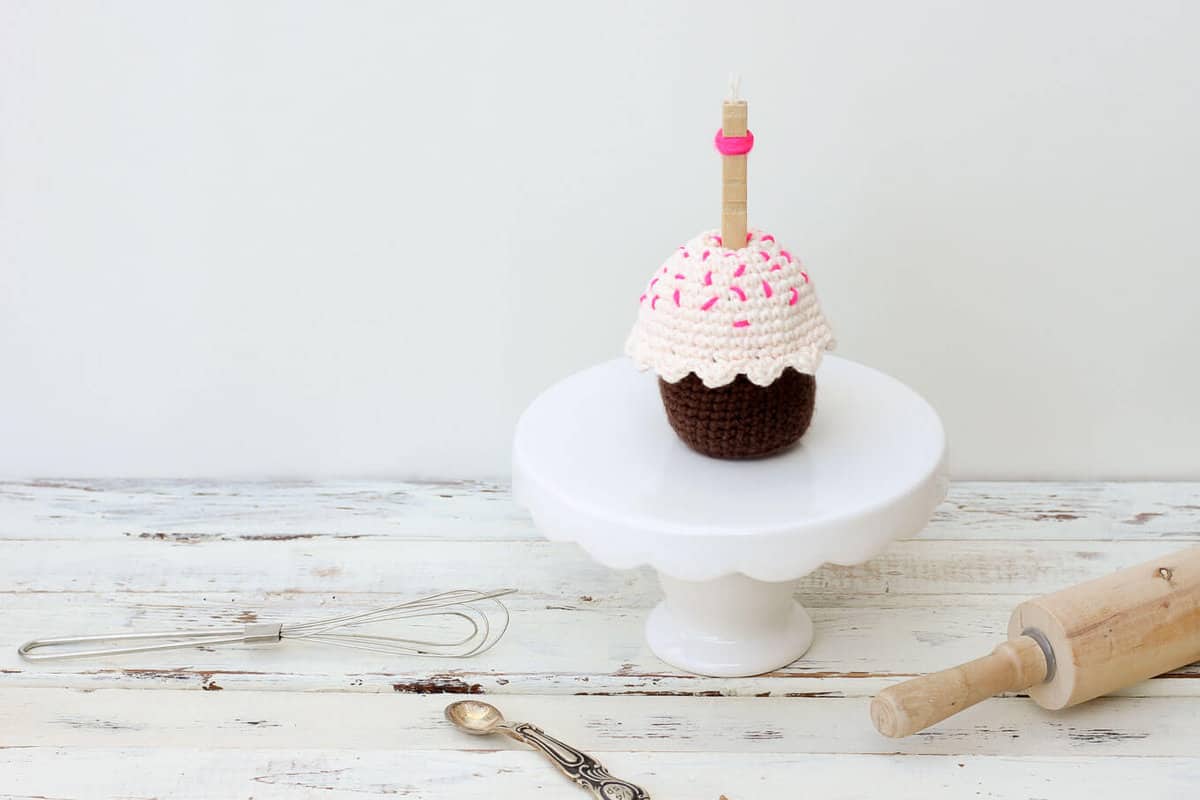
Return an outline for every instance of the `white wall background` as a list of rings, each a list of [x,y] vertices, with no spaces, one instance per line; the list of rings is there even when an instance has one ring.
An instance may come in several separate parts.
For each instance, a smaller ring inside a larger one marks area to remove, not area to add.
[[[644,278],[683,238],[717,223],[719,167],[710,144],[728,71],[740,70],[758,143],[751,162],[751,221],[775,231],[808,261],[845,354],[893,373],[926,394],[947,420],[957,477],[1200,477],[1200,4],[1181,2],[648,3],[151,2],[49,3],[0,1],[0,473],[98,475],[494,475],[506,472],[509,432],[523,404],[559,376],[619,353]]]

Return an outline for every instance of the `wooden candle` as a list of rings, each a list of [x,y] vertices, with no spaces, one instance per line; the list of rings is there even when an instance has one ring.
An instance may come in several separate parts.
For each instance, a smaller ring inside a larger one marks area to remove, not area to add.
[[[747,155],[722,155],[722,201],[721,234],[725,247],[735,249],[745,247],[747,228]],[[730,95],[722,104],[722,134],[726,137],[744,137],[747,133],[748,108],[746,101],[738,98],[737,77],[731,79]]]

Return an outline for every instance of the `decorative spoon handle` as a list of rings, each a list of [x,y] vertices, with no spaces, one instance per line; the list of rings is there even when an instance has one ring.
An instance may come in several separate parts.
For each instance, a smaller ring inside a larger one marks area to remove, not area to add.
[[[615,778],[595,759],[571,746],[548,735],[543,731],[530,723],[506,723],[499,726],[499,730],[514,739],[530,746],[546,755],[565,775],[582,787],[589,790],[600,800],[650,800],[649,795],[641,788],[631,783]]]

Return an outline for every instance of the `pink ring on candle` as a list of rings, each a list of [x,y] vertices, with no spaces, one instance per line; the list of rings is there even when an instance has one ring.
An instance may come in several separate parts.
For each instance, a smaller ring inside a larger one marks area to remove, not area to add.
[[[725,156],[745,155],[751,150],[754,144],[754,137],[751,131],[747,130],[746,135],[741,137],[725,137],[722,130],[718,129],[714,139],[714,143],[719,153]]]

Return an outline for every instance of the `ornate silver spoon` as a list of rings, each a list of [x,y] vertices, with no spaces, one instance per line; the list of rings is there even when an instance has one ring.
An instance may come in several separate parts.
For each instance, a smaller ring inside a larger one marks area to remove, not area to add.
[[[475,735],[502,734],[530,746],[546,755],[564,774],[582,787],[588,789],[600,800],[649,800],[649,795],[640,787],[611,776],[598,761],[584,753],[550,736],[531,724],[506,722],[498,709],[487,703],[474,700],[466,700],[450,704],[444,711],[446,719],[462,731]]]

